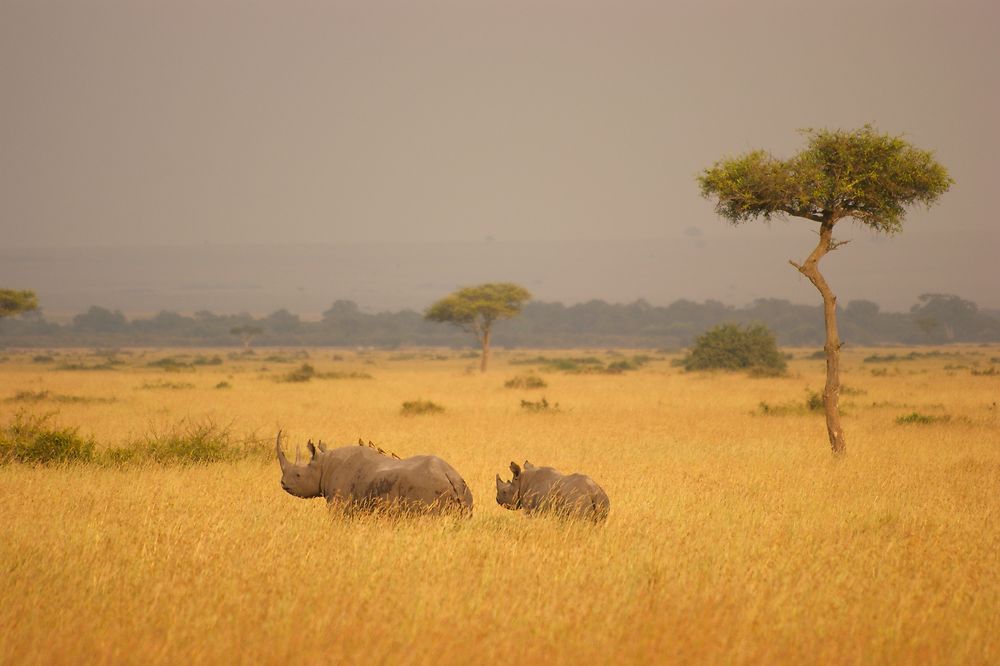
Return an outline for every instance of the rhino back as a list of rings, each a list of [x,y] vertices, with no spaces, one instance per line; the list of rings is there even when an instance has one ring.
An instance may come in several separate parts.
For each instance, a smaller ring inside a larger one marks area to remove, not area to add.
[[[564,475],[551,468],[540,468],[524,473],[532,475],[522,481],[523,507],[529,512],[540,510],[557,512],[570,516],[587,517],[598,521],[606,518],[610,508],[610,501],[602,488],[587,475],[577,474]]]
[[[471,493],[461,476],[447,463],[436,456],[415,456],[401,460],[384,456],[372,450],[359,447],[344,447],[353,451],[330,458],[329,473],[324,476],[323,491],[329,502],[337,499],[360,504],[392,503],[445,509],[454,508],[471,511],[472,505]],[[327,453],[337,453],[339,449]]]

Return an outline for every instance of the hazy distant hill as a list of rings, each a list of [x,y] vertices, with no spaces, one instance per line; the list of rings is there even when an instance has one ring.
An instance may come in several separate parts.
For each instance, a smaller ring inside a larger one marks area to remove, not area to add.
[[[628,303],[641,298],[653,304],[667,304],[681,298],[699,301],[714,299],[737,306],[765,296],[815,305],[818,297],[811,286],[787,265],[787,259],[805,257],[814,238],[803,230],[779,227],[752,231],[723,229],[709,238],[695,228],[679,238],[644,241],[573,241],[542,243],[388,243],[263,246],[238,245],[9,249],[0,252],[0,286],[37,289],[48,318],[77,314],[93,304],[123,311],[130,316],[167,310],[191,313],[201,310],[260,315],[284,308],[305,318],[315,318],[336,299],[355,300],[365,311],[419,309],[459,286],[494,280],[517,281],[529,287],[538,299],[569,304],[595,299]],[[990,250],[972,237],[923,235],[908,240],[905,234],[889,241],[862,237],[824,261],[825,269],[843,304],[854,298],[877,301],[886,310],[906,310],[924,291],[956,293],[985,307],[1000,307],[997,289],[972,273],[941,276],[940,268],[914,257],[942,257],[942,263],[964,256],[970,266],[990,264],[984,257]]]

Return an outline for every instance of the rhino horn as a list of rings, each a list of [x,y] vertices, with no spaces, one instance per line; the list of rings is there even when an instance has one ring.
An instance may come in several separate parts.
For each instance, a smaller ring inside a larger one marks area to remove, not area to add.
[[[301,463],[301,446],[297,444],[296,449],[296,457],[295,464],[298,465]]]
[[[278,459],[282,470],[286,469],[288,462],[281,448],[281,437],[283,431],[279,430],[277,435],[276,444],[276,450]]]

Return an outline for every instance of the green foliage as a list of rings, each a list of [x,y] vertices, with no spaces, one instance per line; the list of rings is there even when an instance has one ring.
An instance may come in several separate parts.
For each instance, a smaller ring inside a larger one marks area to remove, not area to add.
[[[34,464],[44,464],[64,462],[86,462],[93,459],[95,446],[93,439],[80,437],[76,428],[61,428],[50,425],[51,414],[36,416],[20,411],[14,417],[12,421],[0,428],[0,463],[15,462]]]
[[[530,374],[517,376],[505,382],[504,387],[514,389],[538,389],[547,387],[545,380],[535,375]]]
[[[896,424],[900,425],[915,424],[921,425],[937,423],[944,423],[950,421],[950,416],[946,415],[937,416],[921,414],[915,411],[907,415],[896,417]]]
[[[531,295],[524,287],[511,283],[486,283],[478,286],[463,288],[433,304],[425,313],[425,318],[431,321],[456,324],[468,330],[476,330],[488,327],[497,320],[510,318],[518,314]]]
[[[444,411],[443,407],[431,401],[425,400],[406,401],[402,405],[401,413],[406,416],[440,413]]]
[[[36,294],[32,291],[28,290],[20,290],[0,289],[0,318],[7,317],[38,309],[38,302]]]
[[[718,369],[730,370],[753,369],[759,368],[782,372],[786,369],[786,361],[777,348],[774,336],[766,326],[755,324],[744,327],[737,324],[722,324],[711,329],[696,339],[695,346],[683,360],[683,366],[687,371]]]
[[[789,215],[817,221],[832,221],[849,217],[877,231],[892,234],[901,229],[906,207],[916,203],[932,205],[953,183],[945,168],[935,161],[932,153],[915,148],[901,138],[879,133],[869,124],[856,131],[806,130],[807,148],[788,160],[780,160],[761,150],[718,162],[698,177],[702,195],[716,200],[716,213],[735,224],[759,218]]]

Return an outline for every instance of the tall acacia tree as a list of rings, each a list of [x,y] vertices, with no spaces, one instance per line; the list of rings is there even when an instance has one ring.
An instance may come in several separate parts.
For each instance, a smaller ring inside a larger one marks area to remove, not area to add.
[[[0,289],[0,318],[14,315],[38,309],[38,302],[36,294],[32,291],[28,290],[20,290]]]
[[[819,270],[818,263],[826,254],[848,242],[833,239],[833,229],[839,221],[849,218],[877,232],[893,235],[901,230],[907,207],[915,204],[932,205],[954,182],[930,152],[918,149],[899,137],[879,133],[869,124],[856,131],[804,130],[808,147],[790,159],[782,160],[760,150],[717,162],[697,177],[703,196],[716,200],[716,213],[734,224],[755,220],[789,216],[802,218],[818,224],[819,243],[802,263],[789,262],[817,288],[823,299],[826,336],[826,380],[823,397],[829,439],[834,454],[843,454],[847,449],[839,413],[839,354],[841,346],[836,320],[836,297]]]
[[[479,286],[463,288],[436,302],[425,313],[425,319],[432,321],[453,324],[474,335],[482,348],[480,372],[486,372],[490,350],[490,343],[493,325],[499,320],[511,318],[519,314],[525,302],[531,299],[531,295],[525,288],[513,283],[486,283]]]

